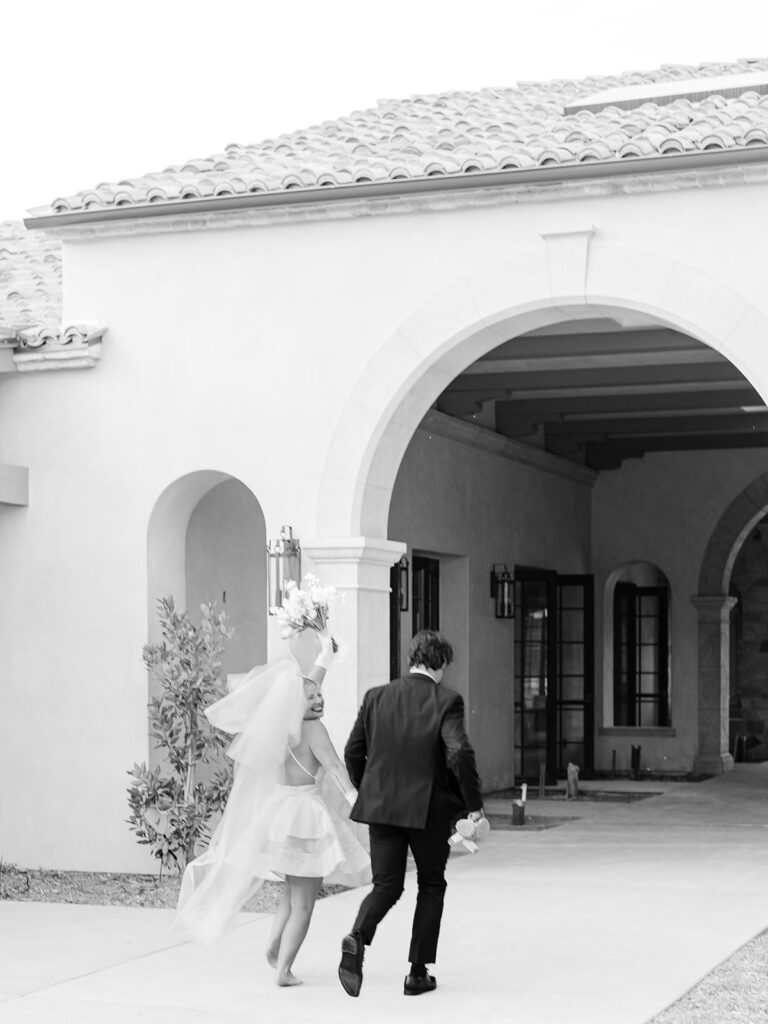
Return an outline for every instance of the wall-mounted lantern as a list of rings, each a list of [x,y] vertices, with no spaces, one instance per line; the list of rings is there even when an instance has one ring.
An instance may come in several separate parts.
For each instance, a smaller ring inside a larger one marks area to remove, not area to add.
[[[491,595],[495,603],[495,617],[505,619],[510,619],[514,617],[514,580],[506,565],[501,563],[494,563],[491,573]]]
[[[282,526],[279,539],[269,542],[267,546],[268,564],[268,605],[269,609],[281,607],[287,592],[287,585],[289,581],[294,581],[299,586],[301,579],[301,552],[299,540],[293,537],[293,531],[291,526]]]
[[[400,612],[407,612],[409,609],[409,562],[407,556],[403,554],[397,565],[398,595],[398,604]]]

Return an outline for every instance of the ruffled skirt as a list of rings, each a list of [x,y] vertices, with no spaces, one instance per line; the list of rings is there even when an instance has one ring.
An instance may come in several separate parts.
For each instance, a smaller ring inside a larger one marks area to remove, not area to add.
[[[264,877],[271,873],[280,877],[287,875],[322,878],[329,883],[355,886],[366,883],[370,878],[368,854],[355,835],[352,827],[322,796],[317,783],[297,786],[277,785],[263,810],[267,824],[262,842],[254,852],[253,874]]]
[[[355,832],[362,827],[348,820],[348,804],[326,775],[318,783],[305,786],[258,786],[245,768],[241,767],[222,819],[208,848],[188,864],[183,876],[177,911],[172,931],[175,936],[211,943],[233,924],[239,910],[267,879],[283,878],[287,875],[322,878],[329,884],[340,884],[352,888],[371,882],[370,857]],[[366,838],[361,829],[360,839]]]

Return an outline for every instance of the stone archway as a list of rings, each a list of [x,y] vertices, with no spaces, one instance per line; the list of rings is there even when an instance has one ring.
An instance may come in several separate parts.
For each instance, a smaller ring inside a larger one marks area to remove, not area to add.
[[[448,284],[402,322],[367,365],[343,407],[326,455],[316,517],[319,536],[385,538],[392,489],[403,454],[423,416],[447,385],[471,363],[501,343],[528,331],[568,319],[633,312],[654,317],[658,323],[689,335],[725,355],[761,393],[768,396],[768,381],[755,380],[754,367],[744,366],[740,353],[751,350],[753,339],[768,334],[768,317],[741,295],[708,275],[659,253],[644,252],[603,243],[592,229],[542,235],[525,255],[494,262]]]
[[[758,477],[731,502],[716,525],[704,554],[699,579],[699,596],[721,596],[728,593],[732,570],[742,544],[750,532],[765,514],[768,507],[768,472]]]
[[[371,625],[376,647],[366,651],[365,664],[371,683],[387,679],[387,650],[374,624],[387,621],[390,566],[399,558],[404,546],[386,539],[390,501],[397,473],[406,449],[426,412],[449,383],[475,360],[511,337],[561,321],[599,315],[646,314],[661,324],[691,336],[726,356],[764,397],[768,397],[768,374],[756,357],[749,366],[742,356],[755,351],[755,339],[768,336],[768,316],[738,292],[694,267],[657,252],[637,250],[605,243],[594,229],[588,227],[532,236],[529,250],[522,255],[494,261],[452,281],[414,310],[386,340],[358,379],[342,409],[326,454],[319,494],[316,520],[319,539],[311,557],[333,564],[334,573],[349,580],[351,598],[346,609],[354,625],[350,635],[364,635],[360,625]],[[707,672],[722,654],[719,640],[714,653],[711,627],[726,613],[720,590],[699,595],[699,615],[708,623],[702,672]],[[722,756],[721,734],[707,732],[716,708],[704,715],[708,729],[700,732],[701,770],[722,771],[729,759]],[[714,680],[701,676],[702,708],[711,706]],[[717,705],[722,720],[722,692]]]
[[[729,595],[731,576],[736,559],[745,539],[768,511],[768,472],[757,478],[732,501],[719,520],[711,536],[702,560],[698,593],[691,600],[697,610],[698,620],[699,682],[699,709],[698,713],[699,749],[694,768],[701,773],[717,773],[733,768],[733,759],[729,749],[730,643],[730,621],[735,599]]]

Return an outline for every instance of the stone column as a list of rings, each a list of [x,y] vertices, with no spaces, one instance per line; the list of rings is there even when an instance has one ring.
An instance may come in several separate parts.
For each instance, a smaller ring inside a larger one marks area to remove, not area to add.
[[[732,769],[733,759],[729,751],[730,641],[730,613],[736,603],[736,598],[723,596],[695,596],[690,599],[698,612],[698,654],[699,660],[698,725],[699,747],[694,763],[694,771],[709,774],[719,774]]]
[[[340,639],[341,648],[323,686],[326,703],[325,724],[340,754],[356,715],[363,695],[369,688],[389,681],[389,625],[390,569],[406,551],[405,543],[362,537],[348,538],[325,538],[310,540],[302,544],[303,572],[314,572],[323,585],[334,585],[338,593],[331,625],[331,634]]]

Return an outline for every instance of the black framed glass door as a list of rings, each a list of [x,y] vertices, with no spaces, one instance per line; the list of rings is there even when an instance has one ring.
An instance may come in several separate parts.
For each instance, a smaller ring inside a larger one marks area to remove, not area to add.
[[[575,576],[563,575],[557,577],[557,636],[558,658],[556,713],[557,774],[565,773],[568,763],[573,762],[587,773],[594,769],[594,581],[592,576]]]
[[[439,559],[414,554],[412,562],[412,626],[413,634],[421,630],[439,630]]]
[[[614,724],[622,726],[666,726],[670,725],[669,704],[668,653],[668,588],[664,586],[641,587],[629,582],[618,582],[614,592]]]
[[[390,633],[389,637],[390,643],[390,680],[401,676],[401,619],[399,594],[400,580],[400,574],[399,565],[395,564],[390,571],[390,598],[389,603],[390,625]]]
[[[515,677],[515,778],[538,779],[543,765],[547,777],[553,777],[556,769],[555,749],[551,742],[553,734],[554,690],[552,676],[557,654],[553,624],[552,611],[556,603],[555,574],[533,570],[515,570],[516,615],[515,636],[516,670]]]
[[[583,772],[592,772],[594,759],[594,641],[594,590],[592,576],[559,575],[551,571],[517,567],[515,571],[516,610],[515,643],[515,774],[522,779],[538,779],[543,765],[548,782],[564,775],[569,762],[577,763]]]

